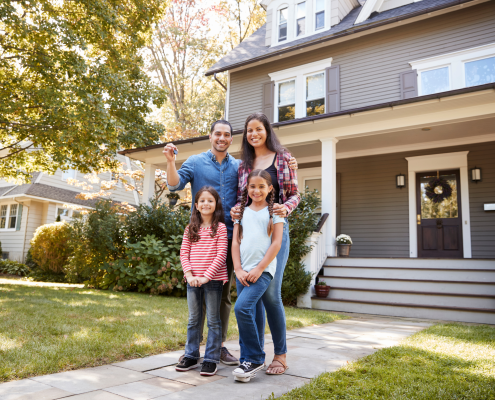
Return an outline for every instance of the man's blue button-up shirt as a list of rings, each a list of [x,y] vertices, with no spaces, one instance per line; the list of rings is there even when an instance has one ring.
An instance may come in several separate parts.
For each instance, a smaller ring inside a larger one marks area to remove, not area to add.
[[[209,150],[200,154],[189,157],[182,165],[178,172],[181,181],[175,186],[168,185],[168,190],[173,191],[182,190],[190,181],[191,185],[193,204],[196,193],[204,186],[211,186],[216,189],[221,199],[225,217],[225,221],[228,231],[228,237],[232,239],[233,225],[230,215],[230,210],[237,202],[238,169],[240,162],[227,153],[221,164],[217,161],[215,155]]]

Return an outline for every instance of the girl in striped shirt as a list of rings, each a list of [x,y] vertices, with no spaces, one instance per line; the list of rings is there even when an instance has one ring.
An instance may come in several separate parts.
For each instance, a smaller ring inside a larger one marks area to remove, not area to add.
[[[187,299],[189,311],[189,315],[185,355],[176,367],[176,371],[186,371],[197,367],[200,356],[199,350],[203,320],[203,303],[205,303],[208,329],[208,335],[203,365],[200,374],[207,376],[214,375],[217,371],[217,365],[220,359],[222,332],[220,316],[220,306],[223,286],[228,280],[226,261],[228,245],[227,230],[224,222],[224,215],[221,201],[217,192],[213,187],[205,186],[196,193],[190,223],[185,230],[180,255],[181,262],[187,284]]]

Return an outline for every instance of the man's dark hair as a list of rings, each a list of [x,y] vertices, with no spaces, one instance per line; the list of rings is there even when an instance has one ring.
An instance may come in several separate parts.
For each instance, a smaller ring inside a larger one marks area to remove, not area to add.
[[[233,130],[231,125],[230,122],[229,122],[225,120],[217,120],[211,125],[210,134],[213,133],[214,130],[216,125],[218,124],[222,124],[227,125],[230,127],[230,132],[232,135]]]

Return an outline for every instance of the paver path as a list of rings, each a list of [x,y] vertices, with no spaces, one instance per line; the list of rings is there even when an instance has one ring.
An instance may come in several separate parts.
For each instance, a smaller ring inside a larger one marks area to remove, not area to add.
[[[249,383],[235,382],[231,371],[235,368],[219,364],[219,371],[215,377],[201,377],[198,369],[180,373],[175,371],[174,366],[183,351],[172,352],[98,367],[53,374],[0,384],[0,400],[49,400],[65,398],[72,400],[119,400],[126,399],[141,400],[154,399],[158,400],[207,399],[265,399],[273,393],[276,397],[308,382],[312,378],[326,371],[334,371],[347,363],[372,353],[381,348],[395,345],[402,339],[431,325],[432,321],[403,318],[393,318],[369,316],[359,316],[346,320],[340,320],[329,324],[307,327],[289,331],[287,335],[288,354],[287,359],[289,368],[284,376],[269,376],[262,371]],[[273,354],[270,335],[266,337],[267,364],[272,361]],[[234,355],[239,356],[239,346],[237,341],[229,341],[226,345]]]

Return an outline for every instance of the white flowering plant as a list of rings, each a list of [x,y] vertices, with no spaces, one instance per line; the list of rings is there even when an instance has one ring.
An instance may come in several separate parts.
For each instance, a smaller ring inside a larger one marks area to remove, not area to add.
[[[345,234],[341,234],[336,238],[337,244],[348,244],[352,245],[353,244],[352,240],[350,236]]]

